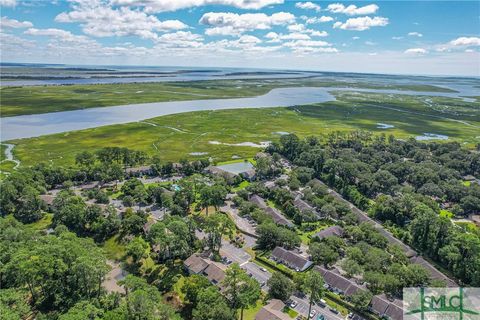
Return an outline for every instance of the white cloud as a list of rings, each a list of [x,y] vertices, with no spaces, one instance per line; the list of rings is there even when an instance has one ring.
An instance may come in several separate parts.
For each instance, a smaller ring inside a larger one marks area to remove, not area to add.
[[[155,13],[169,11],[174,11],[187,8],[211,5],[217,5],[230,6],[242,9],[248,9],[257,10],[270,5],[278,4],[282,4],[285,0],[112,0],[112,4],[116,5],[129,6],[144,7],[147,13]]]
[[[339,28],[345,30],[363,31],[371,28],[372,27],[386,26],[389,22],[388,18],[380,17],[375,17],[373,18],[366,16],[364,17],[352,18],[348,19],[345,23],[339,22],[334,23],[333,28]]]
[[[186,31],[178,31],[174,33],[167,33],[160,36],[156,39],[157,44],[162,44],[167,47],[186,48],[195,48],[199,47],[203,45],[203,40],[204,40],[202,36],[198,34],[194,34],[189,31],[185,32]]]
[[[411,48],[406,50],[405,49],[404,53],[409,54],[413,54],[422,55],[427,53],[427,50],[422,48]]]
[[[458,38],[453,40],[449,42],[450,45],[455,46],[480,46],[480,37],[460,37]]]
[[[17,3],[17,1],[15,0],[0,0],[0,6],[9,7],[15,7]]]
[[[1,18],[0,24],[1,28],[28,28],[33,27],[33,24],[29,21],[20,21],[13,19],[9,19],[9,18],[5,16]]]
[[[142,38],[155,40],[158,36],[157,32],[163,32],[187,28],[189,26],[178,20],[171,20],[161,21],[155,16],[147,14],[141,11],[131,9],[127,7],[121,7],[117,9],[101,5],[100,3],[95,1],[91,3],[87,1],[74,6],[74,10],[70,12],[63,12],[56,16],[55,21],[60,22],[77,22],[82,23],[82,28],[85,33],[96,37],[119,36],[130,36],[134,35]]]
[[[435,50],[439,52],[447,52],[454,51],[463,50],[466,48],[471,47],[480,46],[480,37],[459,37],[459,38],[452,40],[446,44],[442,44],[435,46]]]
[[[302,16],[301,18],[305,21],[306,24],[311,24],[320,23],[329,22],[334,20],[334,18],[329,16],[313,17]]]
[[[408,35],[409,36],[423,37],[423,34],[422,34],[418,32],[409,32]]]
[[[287,29],[292,32],[301,32],[305,30],[305,25],[301,24],[295,24],[287,26]]]
[[[328,5],[327,10],[332,12],[335,13],[341,13],[349,15],[365,15],[372,14],[376,13],[379,8],[376,4],[372,4],[361,7],[357,7],[356,5],[350,5],[346,7],[346,6],[340,3],[336,3]]]
[[[311,36],[318,37],[325,37],[329,35],[328,32],[324,31],[320,31],[308,29],[307,31],[308,31]]]
[[[365,41],[365,45],[373,46],[378,44],[377,43],[370,41]]]
[[[265,39],[266,38],[271,40],[267,41],[273,43],[280,42],[283,40],[308,40],[312,39],[308,35],[303,33],[299,33],[279,34],[275,32],[270,32],[265,35]]]
[[[355,36],[351,38],[354,40],[357,40],[361,38],[357,36]]]
[[[294,47],[292,48],[299,47],[327,47],[332,46],[331,44],[325,41],[311,40],[297,40],[295,41],[287,42],[283,44],[283,46],[288,47]]]
[[[220,12],[210,12],[204,14],[199,21],[202,24],[210,27],[204,32],[208,35],[239,35],[247,31],[258,30],[264,30],[269,29],[274,25],[284,25],[295,21],[295,17],[292,13],[282,12],[275,13],[270,16],[263,13],[243,14]]]
[[[295,5],[295,7],[302,9],[309,10],[314,10],[318,12],[321,11],[321,7],[318,5],[312,2],[308,1],[309,2],[297,2]]]
[[[83,35],[75,35],[68,31],[60,29],[53,28],[43,29],[30,28],[23,33],[27,35],[38,36],[45,36],[54,38],[59,39],[65,42],[87,42],[94,41]]]
[[[395,40],[400,40],[404,38],[403,36],[393,36],[392,39]]]

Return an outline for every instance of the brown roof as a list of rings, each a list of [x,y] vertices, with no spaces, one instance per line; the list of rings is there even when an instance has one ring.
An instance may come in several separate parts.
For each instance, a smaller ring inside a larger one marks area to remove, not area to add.
[[[225,277],[225,271],[217,264],[213,262],[208,265],[208,266],[203,272],[203,273],[212,283],[216,284],[220,284],[223,280]]]
[[[377,295],[372,298],[371,305],[371,309],[377,314],[381,316],[383,316],[388,307],[390,303],[390,302],[384,294],[380,294],[382,295]]]
[[[391,303],[390,303],[385,313],[385,315],[391,319],[395,320],[399,320],[403,319],[403,305],[401,300],[397,299],[396,299]]]
[[[309,267],[313,263],[302,256],[292,251],[277,246],[273,251],[271,255],[273,259],[286,265],[296,270],[302,271]]]
[[[300,212],[307,211],[315,211],[315,209],[313,207],[303,200],[297,197],[293,202],[293,204],[296,208],[300,210]]]
[[[275,208],[269,207],[268,207],[263,210],[269,215],[270,215],[276,224],[287,226],[293,226],[292,222],[291,222],[281,214],[279,210]]]
[[[371,309],[377,314],[381,317],[385,316],[391,319],[396,320],[401,320],[403,317],[403,304],[401,300],[397,299],[391,301],[387,298],[385,294],[381,294],[373,297],[371,303]]]
[[[260,309],[260,310],[255,316],[255,320],[291,320],[290,316],[282,312],[282,311],[285,306],[285,304],[281,301],[276,299],[272,299],[269,304],[268,304]]]
[[[259,208],[264,209],[268,207],[268,206],[263,198],[255,194],[250,196],[250,202],[251,202],[257,205]]]
[[[197,254],[193,254],[188,258],[184,261],[184,266],[188,268],[192,273],[198,274],[204,271],[209,265],[209,263],[202,258]]]
[[[444,274],[437,269],[431,264],[422,257],[421,256],[411,257],[410,262],[413,263],[420,265],[428,271],[432,279],[440,280],[444,281],[447,287],[455,287],[458,285],[453,280],[449,278]]]
[[[316,233],[313,237],[317,237],[320,239],[322,239],[331,236],[339,236],[339,237],[343,236],[344,233],[343,229],[339,226],[331,226]]]
[[[316,266],[315,269],[321,273],[324,279],[326,284],[327,284],[332,288],[337,290],[343,292],[344,295],[349,296],[354,294],[360,290],[364,290],[366,289],[362,286],[336,272],[327,269],[321,266]]]

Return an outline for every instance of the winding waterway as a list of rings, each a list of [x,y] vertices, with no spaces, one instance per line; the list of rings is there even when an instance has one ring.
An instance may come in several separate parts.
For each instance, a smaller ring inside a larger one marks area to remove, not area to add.
[[[134,122],[165,115],[194,111],[247,108],[284,107],[334,101],[335,97],[329,92],[334,91],[345,91],[366,92],[388,94],[418,95],[425,96],[440,96],[456,98],[461,98],[468,101],[473,99],[465,98],[463,92],[450,93],[440,92],[424,92],[400,90],[384,90],[349,88],[294,87],[296,88],[280,88],[274,89],[264,95],[246,98],[199,100],[178,101],[135,104],[85,109],[70,111],[48,113],[1,118],[1,141],[35,137],[51,134],[97,127],[101,126]]]

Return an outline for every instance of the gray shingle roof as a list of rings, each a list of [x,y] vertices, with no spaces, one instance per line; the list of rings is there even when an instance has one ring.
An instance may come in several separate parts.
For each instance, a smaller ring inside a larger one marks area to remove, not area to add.
[[[198,274],[204,271],[209,265],[209,263],[202,258],[197,254],[193,254],[188,258],[184,261],[184,266],[188,268],[190,272],[197,274]]]
[[[331,236],[335,236],[342,237],[344,233],[343,228],[342,228],[339,226],[331,226],[316,233],[313,237],[317,237],[320,239],[322,239]]]
[[[420,265],[426,269],[429,273],[431,278],[433,279],[440,280],[444,281],[448,288],[449,287],[455,287],[458,285],[453,280],[449,278],[444,274],[437,269],[431,264],[422,257],[421,256],[411,257],[410,262],[413,263]]]
[[[343,276],[337,272],[327,269],[321,266],[316,266],[315,269],[321,273],[324,279],[325,283],[329,285],[331,288],[341,292],[345,295],[348,296],[352,295],[357,292],[361,290],[365,290],[365,288],[359,285],[353,281]]]
[[[300,255],[292,251],[285,249],[281,247],[276,247],[272,252],[271,256],[273,259],[286,265],[293,269],[297,270],[302,271],[309,267],[312,263],[312,262]]]

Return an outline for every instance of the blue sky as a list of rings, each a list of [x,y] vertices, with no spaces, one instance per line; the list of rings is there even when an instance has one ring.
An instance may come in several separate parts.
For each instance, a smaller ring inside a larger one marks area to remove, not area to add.
[[[358,1],[354,2],[262,0],[68,0],[1,0],[1,39],[2,61],[83,64],[177,65],[194,66],[214,66],[304,69],[335,71],[480,76],[480,1]]]

